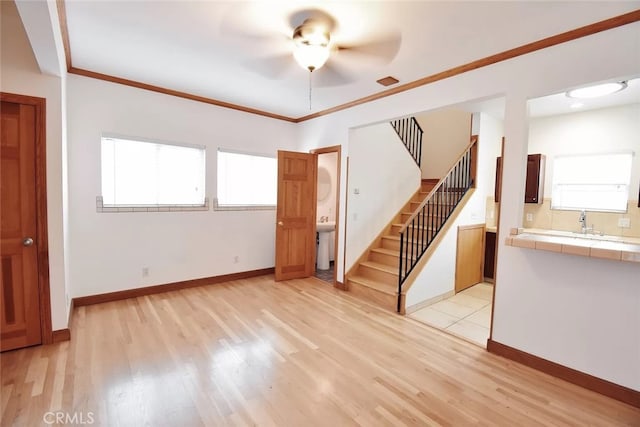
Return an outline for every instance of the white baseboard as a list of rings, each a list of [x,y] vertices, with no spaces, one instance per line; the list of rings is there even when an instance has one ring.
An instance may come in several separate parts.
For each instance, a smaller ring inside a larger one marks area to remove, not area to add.
[[[419,303],[410,306],[405,308],[406,314],[410,314],[418,310],[434,304],[440,301],[455,295],[455,290],[450,290],[450,291],[434,297],[428,299]]]

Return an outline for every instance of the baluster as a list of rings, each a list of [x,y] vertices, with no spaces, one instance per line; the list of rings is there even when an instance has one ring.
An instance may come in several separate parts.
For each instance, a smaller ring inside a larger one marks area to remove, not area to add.
[[[463,170],[464,180],[464,185],[465,191],[468,187],[468,171],[466,159],[466,152],[465,154],[461,160]]]
[[[399,262],[399,266],[398,289],[398,294],[397,311],[400,312],[401,299],[401,291],[403,279],[404,278],[403,271],[403,259],[402,255],[403,251],[403,241],[404,231],[400,233],[400,241]]]
[[[410,152],[411,156],[415,159],[414,145],[414,135],[413,137],[414,131],[414,127],[412,126],[409,127],[410,130],[409,135],[409,139],[411,147]]]
[[[467,189],[471,187],[472,180],[471,173],[471,168],[470,155],[471,154],[467,153],[466,160],[467,181]]]
[[[456,164],[453,168],[453,184],[456,198],[455,196],[456,206],[460,200],[458,197],[460,196],[460,186],[458,183],[458,163],[456,163]]]
[[[445,194],[445,198],[446,202],[445,203],[444,216],[443,223],[447,219],[449,214],[450,208],[450,196],[449,175],[445,178],[444,185],[446,193]]]
[[[426,207],[424,204],[421,210],[423,228],[422,231],[421,248],[421,252],[424,252],[425,248],[425,237],[427,229],[425,221],[426,220],[425,215],[425,211]]]
[[[415,239],[414,235],[415,231],[415,217],[414,217],[411,224],[411,246],[410,257],[407,262],[407,263],[412,265],[410,266],[413,266],[414,246]]]
[[[432,198],[427,201],[426,205],[427,217],[427,240],[426,238],[427,244],[426,242],[428,248],[431,242],[431,235],[430,237],[431,230],[433,226],[432,224],[433,220],[432,201]]]

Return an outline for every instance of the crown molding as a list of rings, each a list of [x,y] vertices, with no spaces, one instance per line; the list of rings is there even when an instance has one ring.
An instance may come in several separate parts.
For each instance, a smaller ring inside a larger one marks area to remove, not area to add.
[[[374,101],[474,70],[564,43],[629,24],[640,21],[640,9],[552,36],[448,69],[393,88],[381,91],[358,99],[307,115],[295,118],[202,96],[175,90],[79,68],[73,66],[70,46],[65,4],[65,0],[57,0],[57,6],[61,31],[64,47],[68,73],[75,74],[178,97],[230,109],[293,123],[300,123]]]

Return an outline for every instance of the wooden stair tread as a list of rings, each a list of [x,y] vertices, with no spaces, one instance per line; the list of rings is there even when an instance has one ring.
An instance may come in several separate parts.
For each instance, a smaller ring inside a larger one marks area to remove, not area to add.
[[[368,267],[374,269],[392,274],[397,276],[398,274],[398,269],[394,267],[388,265],[375,262],[371,261],[364,261],[360,263],[360,265]]]
[[[395,286],[360,276],[355,276],[349,277],[348,281],[352,281],[362,286],[368,287],[380,292],[393,296],[397,296],[397,283]]]

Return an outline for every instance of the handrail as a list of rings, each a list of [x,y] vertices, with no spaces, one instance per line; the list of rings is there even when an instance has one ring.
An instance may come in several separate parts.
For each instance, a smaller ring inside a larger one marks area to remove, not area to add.
[[[390,123],[416,163],[420,168],[422,153],[422,141],[423,131],[414,116],[408,118],[404,118],[391,121]]]
[[[447,172],[444,177],[440,180],[428,194],[423,201],[420,206],[417,207],[412,215],[402,226],[399,231],[401,233],[406,230],[406,229],[411,222],[432,196],[440,187],[457,165],[460,161],[475,144],[477,144],[477,135],[472,136],[470,144],[465,148],[463,152],[451,168]],[[475,179],[475,175],[473,178]]]
[[[463,153],[447,173],[429,193],[423,201],[401,228],[400,232],[397,307],[397,311],[401,312],[402,290],[402,285],[441,230],[468,190],[475,186],[477,155],[477,136],[472,136],[472,140]]]

